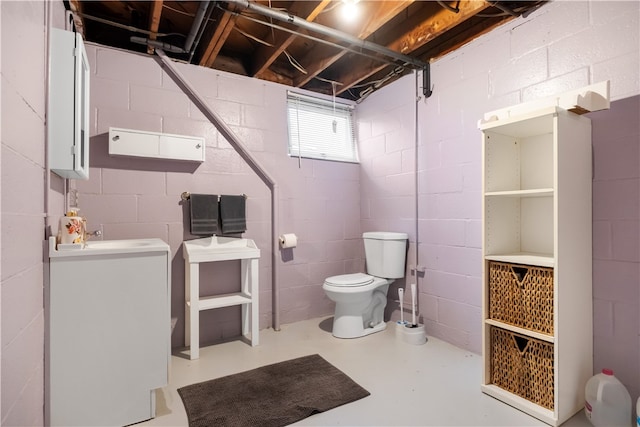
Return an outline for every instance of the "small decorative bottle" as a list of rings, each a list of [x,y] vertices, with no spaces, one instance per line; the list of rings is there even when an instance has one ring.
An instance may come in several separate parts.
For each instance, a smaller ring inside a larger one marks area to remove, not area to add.
[[[83,244],[85,237],[85,223],[84,218],[78,216],[77,210],[73,209],[66,213],[66,215],[60,219],[60,223],[59,227],[60,233],[60,243],[65,244]]]

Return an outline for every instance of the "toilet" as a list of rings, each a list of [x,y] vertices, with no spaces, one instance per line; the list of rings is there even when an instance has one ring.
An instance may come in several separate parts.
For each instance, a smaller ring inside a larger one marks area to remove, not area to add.
[[[395,279],[404,277],[408,235],[404,233],[390,232],[365,232],[363,236],[365,252],[367,274],[359,273],[334,276],[325,279],[323,287],[329,299],[336,303],[332,334],[338,338],[357,338],[384,330],[386,326],[384,319],[384,311],[387,301],[387,293],[389,286]]]

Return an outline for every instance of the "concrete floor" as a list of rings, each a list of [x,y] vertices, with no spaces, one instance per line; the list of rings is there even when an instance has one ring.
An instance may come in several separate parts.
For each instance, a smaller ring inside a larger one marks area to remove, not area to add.
[[[310,354],[318,354],[348,375],[372,394],[368,397],[323,413],[314,415],[295,424],[301,426],[544,426],[542,422],[480,392],[482,357],[430,337],[425,345],[410,345],[396,339],[394,324],[390,322],[387,330],[358,339],[348,340],[334,338],[331,334],[332,317],[320,319],[313,319],[283,326],[279,333],[269,329],[260,332],[260,346],[252,347],[241,339],[201,348],[199,360],[189,360],[185,353],[175,353],[172,357],[170,384],[157,393],[157,417],[138,425],[151,426],[188,426],[187,419],[183,404],[176,390],[183,386]],[[581,411],[563,425],[569,427],[591,426]]]

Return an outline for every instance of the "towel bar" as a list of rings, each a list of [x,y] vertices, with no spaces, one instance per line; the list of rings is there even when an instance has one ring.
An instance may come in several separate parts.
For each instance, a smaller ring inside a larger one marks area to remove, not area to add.
[[[190,199],[191,193],[186,191],[181,194],[181,200],[186,201]],[[245,194],[242,194],[242,196],[246,199],[249,197]],[[218,196],[218,201],[220,198],[220,196]]]

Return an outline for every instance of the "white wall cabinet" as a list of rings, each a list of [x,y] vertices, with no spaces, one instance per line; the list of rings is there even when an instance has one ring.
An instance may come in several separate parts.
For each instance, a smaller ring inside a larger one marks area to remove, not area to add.
[[[483,354],[484,366],[482,390],[487,393],[549,424],[557,426],[584,407],[584,386],[592,374],[592,202],[591,195],[592,169],[590,120],[557,107],[550,107],[539,111],[481,124],[483,167]]]
[[[205,158],[205,140],[201,137],[185,136],[116,128],[110,128],[109,133],[109,155],[117,155],[155,158],[204,162]]]
[[[49,167],[55,173],[64,178],[89,179],[89,65],[81,34],[52,28],[50,35],[50,60],[49,95],[47,113],[47,134]]]

